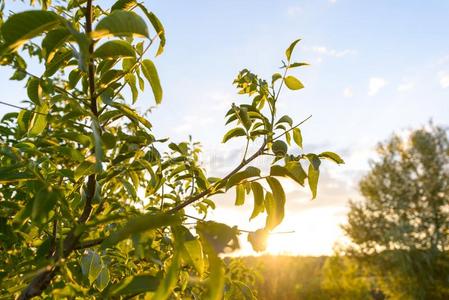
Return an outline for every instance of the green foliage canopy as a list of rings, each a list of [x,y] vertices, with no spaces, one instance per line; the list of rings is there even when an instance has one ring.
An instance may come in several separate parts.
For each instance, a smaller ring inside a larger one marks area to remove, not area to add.
[[[90,0],[75,0],[54,2],[43,0],[33,5],[40,5],[40,9],[14,13],[7,17],[1,5],[0,64],[14,69],[11,80],[25,81],[29,98],[19,112],[5,114],[0,123],[0,297],[26,299],[36,296],[52,297],[113,298],[140,296],[164,300],[170,296],[218,299],[233,286],[246,289],[241,282],[233,282],[218,254],[238,249],[239,228],[204,220],[209,209],[215,207],[213,196],[235,188],[237,192],[236,205],[242,204],[249,193],[254,193],[254,210],[251,218],[266,212],[266,226],[249,236],[255,250],[264,250],[266,236],[283,221],[286,197],[278,178],[289,178],[301,185],[307,180],[315,198],[321,159],[330,159],[337,163],[344,163],[338,155],[328,152],[319,154],[301,153],[303,142],[299,123],[294,124],[290,116],[277,117],[276,109],[283,85],[293,90],[304,88],[298,78],[286,74],[293,69],[305,65],[291,60],[296,41],[288,48],[282,67],[283,74],[275,73],[270,83],[245,69],[240,72],[234,82],[240,94],[247,95],[251,100],[249,104],[233,105],[226,114],[226,124],[233,125],[222,142],[237,138],[246,141],[242,161],[223,178],[208,178],[199,161],[200,145],[190,140],[176,144],[154,136],[151,122],[132,107],[146,86],[151,89],[156,104],[160,104],[163,97],[163,88],[155,65],[147,53],[157,44],[156,56],[162,53],[166,42],[165,31],[157,16],[135,0],[119,0],[110,7],[101,7]],[[272,157],[271,172],[264,174],[250,164],[260,156]],[[45,70],[42,74],[32,74],[27,67],[26,56],[40,61]],[[187,216],[184,209],[192,206],[202,218]],[[247,152],[253,142],[261,146],[253,153]],[[303,164],[310,164],[308,173],[304,172]],[[128,90],[133,99],[124,99]],[[196,225],[187,225],[194,218]],[[296,145],[291,144],[291,134]]]

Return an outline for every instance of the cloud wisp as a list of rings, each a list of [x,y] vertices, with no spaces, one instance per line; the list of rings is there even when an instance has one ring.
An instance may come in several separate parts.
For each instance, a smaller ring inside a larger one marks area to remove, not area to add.
[[[368,95],[370,96],[374,96],[382,89],[387,85],[387,81],[384,78],[380,77],[371,77],[369,80],[368,91]]]

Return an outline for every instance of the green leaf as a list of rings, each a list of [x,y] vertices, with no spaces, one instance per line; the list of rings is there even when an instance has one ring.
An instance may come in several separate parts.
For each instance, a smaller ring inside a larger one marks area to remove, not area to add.
[[[159,78],[157,71],[157,70],[154,64],[151,60],[146,59],[142,61],[142,63],[141,68],[144,75],[150,84],[151,85],[154,97],[157,104],[160,104],[162,100],[163,93]]]
[[[130,197],[131,195],[131,199],[135,201],[137,198],[137,194],[136,190],[133,185],[126,180],[122,178],[119,179],[123,185],[129,195]]]
[[[230,130],[225,134],[223,138],[222,143],[225,143],[232,138],[241,136],[245,136],[246,134],[245,130],[244,129],[240,127],[237,127]]]
[[[276,123],[277,124],[286,123],[291,126],[292,126],[293,122],[293,120],[287,115],[285,115],[281,117]]]
[[[88,160],[86,160],[80,164],[77,168],[74,173],[74,177],[75,181],[77,181],[83,177],[86,176],[90,175],[95,173],[95,164]]]
[[[248,178],[260,176],[260,169],[250,166],[243,171],[238,172],[231,176],[228,180],[226,184],[226,189],[228,189],[235,185],[239,184],[239,183]]]
[[[41,223],[45,221],[49,213],[55,206],[60,196],[59,192],[51,187],[45,187],[41,189],[36,195],[34,199],[33,204],[31,218],[38,223]]]
[[[144,214],[146,215],[137,216],[132,218],[125,224],[123,228],[119,230],[114,232],[107,238],[103,241],[102,245],[102,249],[114,246],[114,245],[123,240],[129,238],[133,234],[134,234],[158,228],[175,224],[180,222],[179,217],[175,215],[161,214]]]
[[[272,84],[273,84],[278,80],[282,78],[282,75],[279,73],[274,73],[272,76]]]
[[[179,251],[175,251],[170,265],[167,272],[163,277],[154,295],[153,299],[164,300],[168,298],[176,286],[180,269],[180,260]]]
[[[101,270],[96,279],[95,284],[96,288],[100,291],[102,291],[108,286],[110,279],[110,274],[108,269],[107,266],[103,265]]]
[[[40,106],[41,104],[42,91],[42,87],[40,85],[40,79],[33,77],[28,81],[27,88],[27,94],[29,98],[35,105]]]
[[[200,242],[196,237],[195,239],[184,241],[183,245],[193,265],[201,277],[204,272],[204,261],[203,250]]]
[[[59,51],[54,55],[53,59],[46,64],[46,69],[44,73],[44,76],[49,77],[53,76],[57,71],[60,71],[61,67],[62,67],[67,64],[69,60],[73,55],[73,54],[72,50],[63,49]]]
[[[48,104],[43,103],[43,104],[37,107],[29,124],[28,132],[29,136],[37,136],[41,134],[43,132],[47,125],[47,114],[49,109],[47,105]]]
[[[290,63],[289,68],[292,68],[304,66],[308,66],[310,64],[302,62],[300,63],[296,62],[291,64]]]
[[[278,180],[273,177],[268,177],[267,181],[273,193],[267,193],[265,200],[265,205],[267,212],[266,229],[271,230],[273,229],[281,223],[284,217],[285,203],[286,200],[284,191],[281,185]]]
[[[64,28],[58,28],[47,33],[44,38],[42,42],[42,45],[43,55],[46,59],[46,63],[53,59],[54,55],[55,54],[57,49],[61,47],[70,37],[70,32],[68,29]]]
[[[287,76],[284,80],[285,83],[288,88],[292,90],[298,90],[304,88],[304,86],[296,77],[292,76]]]
[[[110,105],[114,107],[119,110],[132,121],[135,122],[140,123],[146,127],[147,128],[151,130],[152,126],[150,122],[148,120],[141,116],[131,108],[125,104],[113,102]]]
[[[33,10],[14,14],[8,18],[1,28],[1,33],[5,42],[3,48],[9,51],[14,51],[29,40],[39,35],[60,25],[63,19],[54,12],[41,10]]]
[[[156,55],[157,56],[161,54],[163,52],[166,41],[165,30],[162,24],[158,18],[151,12],[149,12],[143,4],[139,4],[139,6],[147,17],[152,25],[158,36],[159,36],[160,42]]]
[[[94,51],[93,56],[95,57],[104,59],[121,58],[127,58],[136,56],[134,49],[129,42],[122,40],[112,40],[114,41],[109,41],[103,44]]]
[[[114,10],[107,16],[100,20],[95,29],[95,32],[92,34],[94,38],[98,38],[110,36],[128,36],[145,37],[149,38],[149,34],[147,26],[144,20],[137,14],[131,11],[119,10]]]
[[[308,153],[310,154],[306,154],[306,158],[308,159],[310,163],[314,168],[316,170],[318,170],[321,163],[321,161],[317,155],[312,153]]]
[[[303,140],[301,130],[297,127],[293,129],[293,138],[296,144],[302,149],[303,147]]]
[[[159,279],[158,279],[152,275],[144,274],[133,276],[128,277],[119,283],[113,285],[109,290],[109,295],[113,296],[128,295],[135,295],[146,292],[155,291],[159,284]]]
[[[102,262],[100,256],[96,253],[90,250],[88,250],[86,254],[82,256],[80,264],[81,264],[81,267],[83,275],[87,277],[91,285],[94,281],[95,281],[102,270]]]
[[[301,39],[298,39],[291,43],[291,45],[286,49],[285,53],[287,60],[290,61],[291,57],[291,55],[296,45]]]
[[[200,235],[205,251],[209,254],[211,250],[215,253],[219,253],[232,251],[239,248],[239,242],[238,237],[239,231],[236,226],[232,227],[225,224],[220,223],[212,221],[203,221],[197,222],[196,229],[197,233]]]
[[[280,140],[275,140],[272,145],[272,149],[273,153],[277,156],[285,156],[287,152],[288,148],[287,144],[284,142]]]
[[[75,69],[71,71],[69,75],[69,81],[68,88],[71,89],[75,88],[81,78],[81,70],[79,69]]]
[[[235,204],[236,206],[240,206],[244,204],[245,200],[245,190],[244,185],[240,184],[236,186],[236,197]]]
[[[254,202],[254,207],[250,219],[251,220],[257,216],[259,214],[264,211],[264,192],[263,188],[261,184],[257,182],[251,182],[251,188],[253,192]]]
[[[0,168],[0,184],[5,184],[17,182],[22,182],[36,179],[35,175],[30,172],[21,172],[19,173],[12,170],[9,170],[4,168]]]
[[[114,3],[115,4],[111,7],[111,11],[118,10],[129,10],[133,8],[136,4],[136,1],[134,0],[119,0]]]
[[[255,231],[256,232],[250,232],[248,235],[248,240],[251,244],[254,251],[258,252],[265,251],[267,246],[268,232],[265,228],[264,229],[260,229]]]
[[[298,183],[303,186],[304,184],[305,179],[307,176],[300,163],[296,161],[289,161],[285,166],[275,165],[272,166],[270,170],[270,176],[288,177],[292,179]]]
[[[223,293],[225,285],[225,269],[224,265],[222,261],[213,250],[208,250],[209,270],[209,276],[206,283],[206,293],[204,299],[211,300],[219,300],[223,299]]]
[[[343,159],[337,154],[333,152],[325,151],[327,152],[323,152],[318,155],[320,157],[326,158],[338,164],[343,164],[345,163]]]
[[[246,129],[247,130],[249,130],[252,124],[251,120],[249,117],[247,108],[243,107],[240,107],[238,112],[239,118],[242,123]]]
[[[309,165],[308,174],[308,181],[309,187],[312,193],[312,199],[315,199],[317,194],[317,188],[319,176],[319,168],[315,169],[312,164]]]
[[[288,171],[288,176],[294,180],[301,185],[304,186],[304,182],[307,175],[301,165],[300,162],[295,161],[291,161],[287,163],[285,167]]]

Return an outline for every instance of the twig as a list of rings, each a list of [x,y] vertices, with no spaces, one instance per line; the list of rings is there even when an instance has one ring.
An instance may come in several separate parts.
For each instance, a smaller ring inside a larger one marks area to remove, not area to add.
[[[309,116],[305,119],[299,123],[288,130],[284,131],[284,132],[272,139],[272,141],[276,140],[283,136],[294,129],[298,127],[304,123],[312,117],[312,115]]]

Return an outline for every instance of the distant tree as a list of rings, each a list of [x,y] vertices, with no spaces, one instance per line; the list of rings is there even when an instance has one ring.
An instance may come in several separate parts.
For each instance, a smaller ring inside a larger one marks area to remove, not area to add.
[[[223,143],[235,138],[243,141],[241,161],[221,178],[207,177],[201,164],[199,144],[191,141],[174,143],[155,135],[149,119],[133,107],[144,89],[150,91],[156,104],[162,103],[163,91],[157,68],[151,58],[163,52],[166,40],[163,24],[141,1],[129,0],[108,1],[76,0],[62,1],[30,0],[31,10],[10,13],[9,3],[0,0],[0,65],[14,71],[11,80],[24,81],[28,97],[15,112],[5,114],[0,123],[0,298],[10,299],[49,298],[89,299],[150,297],[154,299],[181,298],[219,299],[236,284],[226,271],[219,253],[238,248],[238,236],[241,232],[237,227],[205,220],[208,211],[215,206],[213,196],[235,188],[235,205],[243,205],[246,195],[253,194],[254,206],[251,218],[263,213],[267,216],[265,226],[248,236],[255,250],[264,250],[267,235],[283,221],[286,198],[279,178],[292,180],[301,186],[308,184],[315,198],[321,161],[327,158],[339,164],[344,161],[333,152],[304,153],[300,126],[305,120],[294,123],[289,115],[280,116],[277,109],[282,89],[300,90],[304,85],[290,72],[307,64],[292,60],[292,53],[299,40],[287,47],[280,69],[267,81],[246,69],[240,72],[234,82],[239,94],[248,96],[247,103],[232,105],[226,115],[226,123],[233,127],[223,137]],[[266,173],[251,165],[259,157],[270,158]],[[186,206],[197,212],[195,217],[185,213]],[[27,68],[30,62],[39,68]],[[9,84],[2,81],[2,89]]]
[[[396,299],[449,299],[449,268],[447,251],[449,246],[449,146],[446,132],[441,128],[430,125],[424,128],[411,132],[406,139],[395,135],[386,143],[379,145],[378,149],[379,159],[371,163],[371,171],[360,181],[360,190],[365,199],[363,202],[351,201],[348,222],[343,228],[353,243],[352,252],[375,271],[383,286],[383,290]]]

